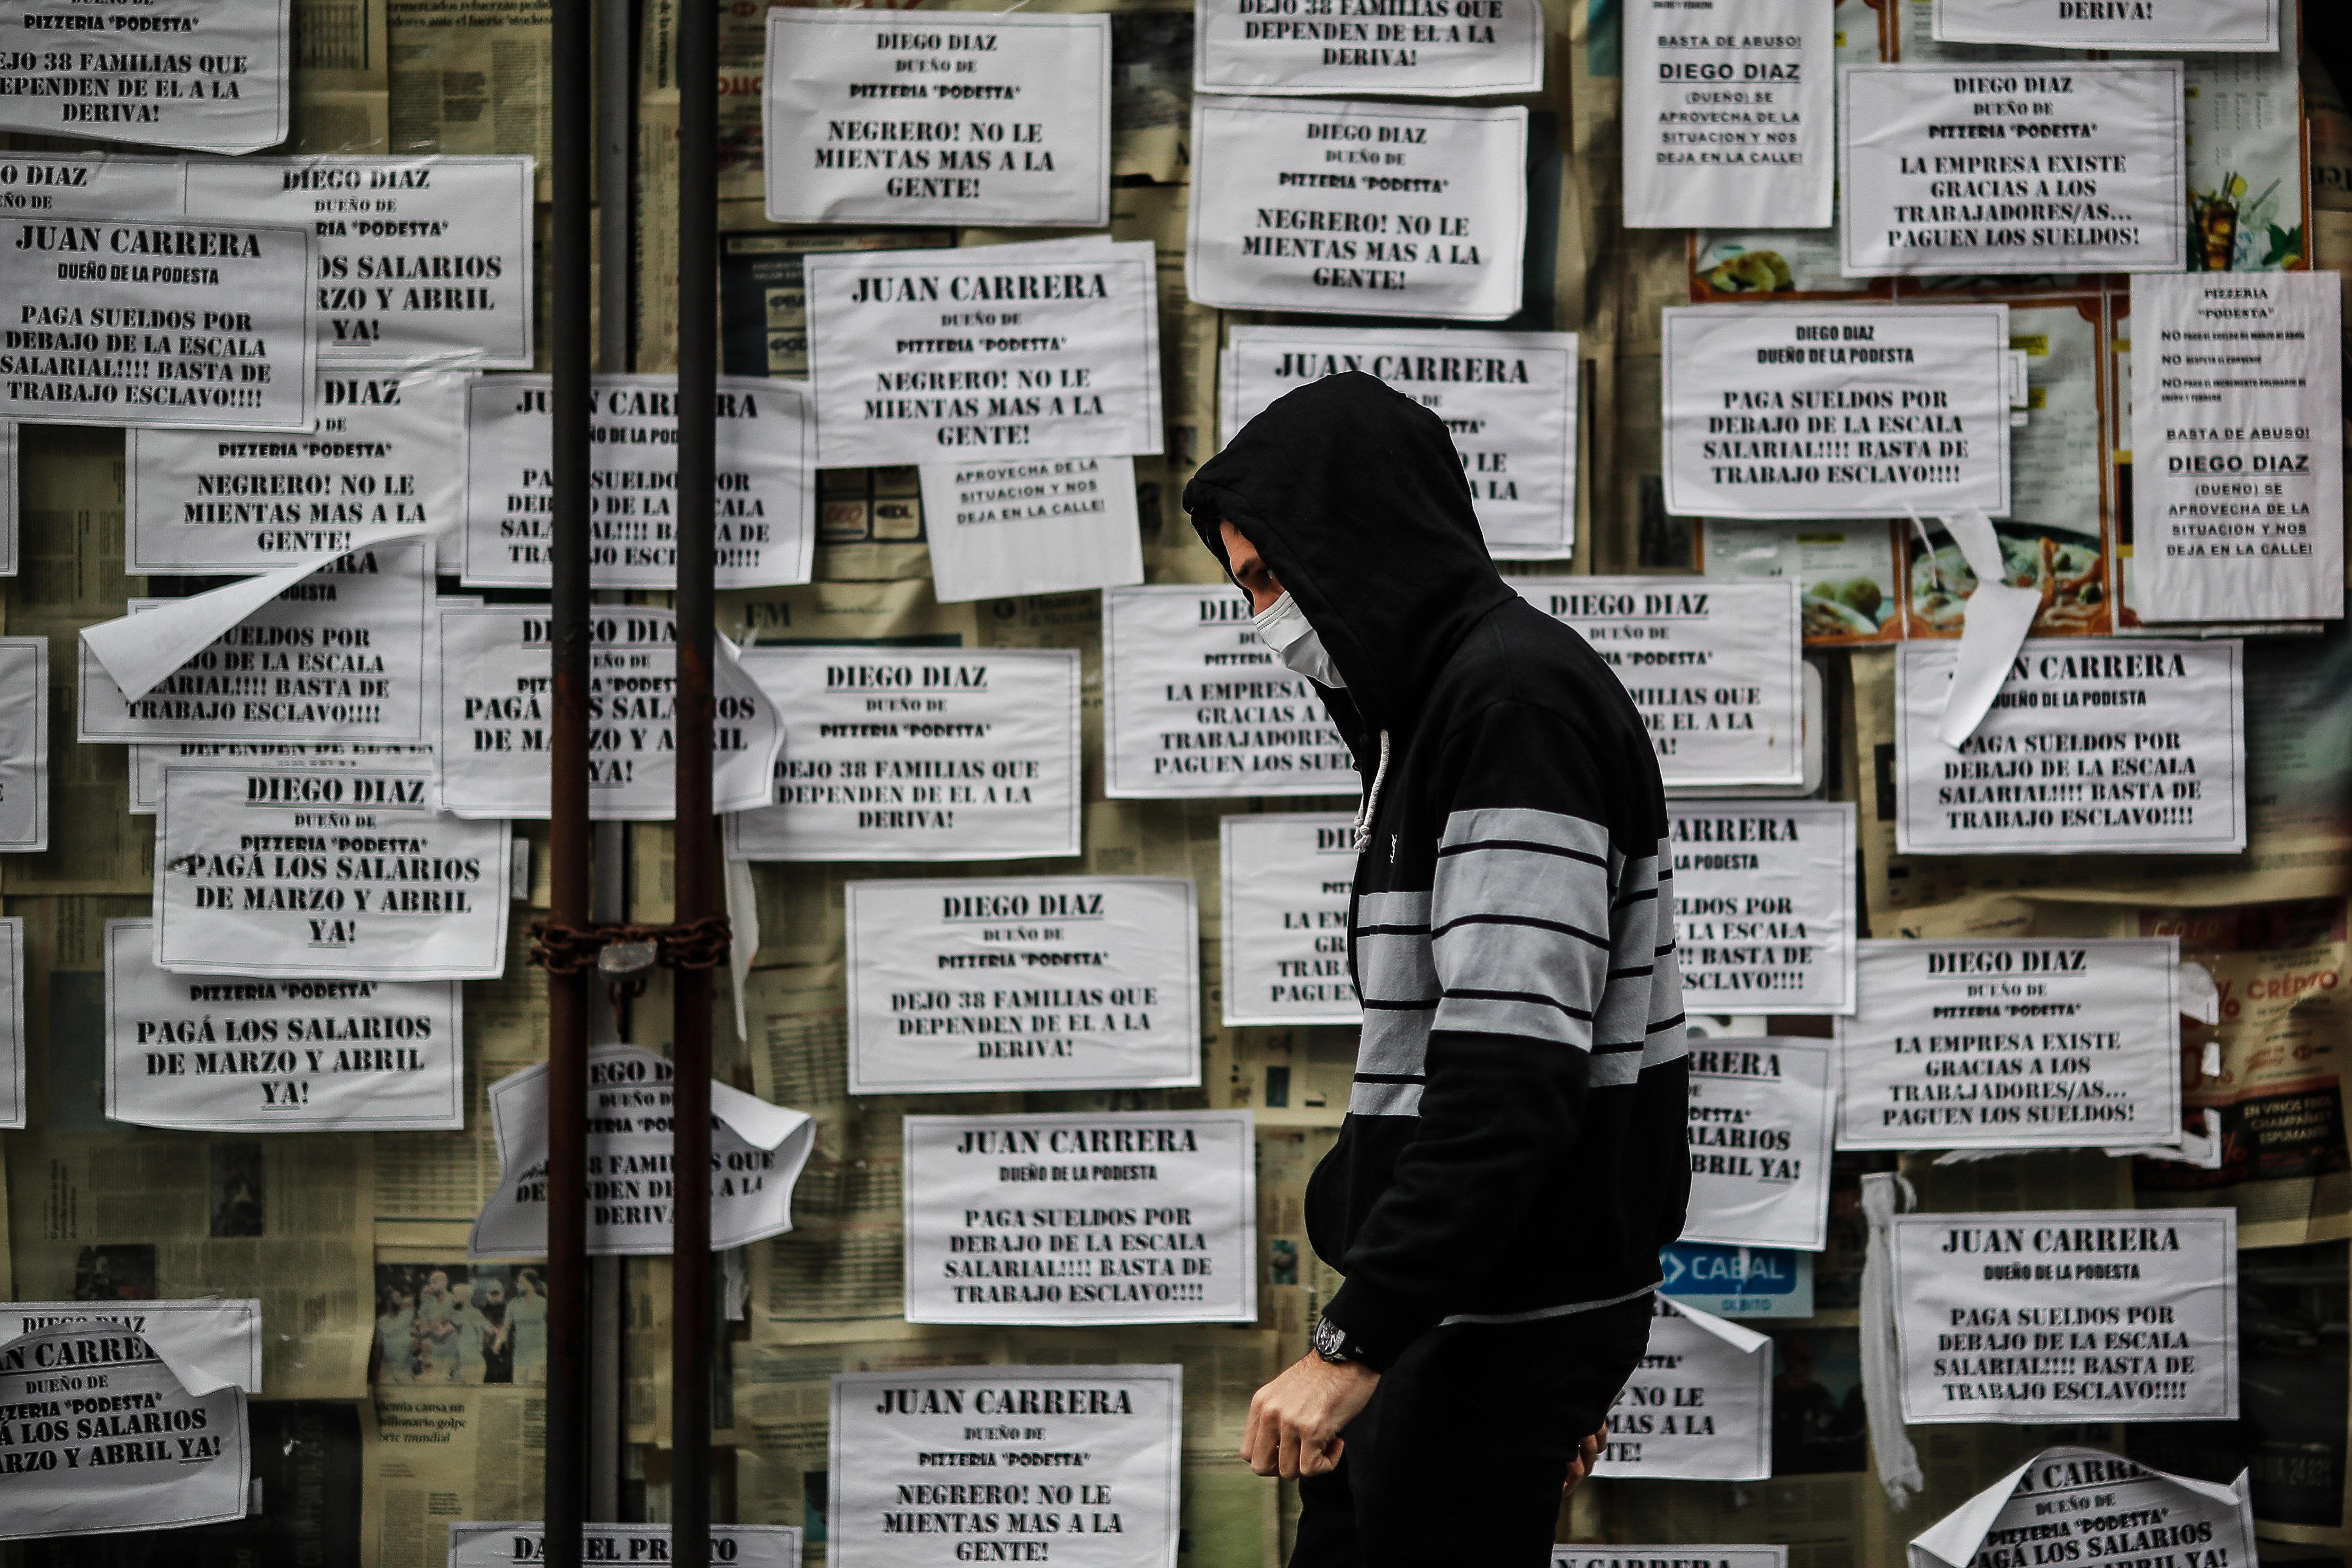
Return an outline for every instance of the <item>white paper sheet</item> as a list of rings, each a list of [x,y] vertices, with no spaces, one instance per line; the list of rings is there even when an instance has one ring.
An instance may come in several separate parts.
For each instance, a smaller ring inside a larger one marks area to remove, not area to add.
[[[1679,515],[1762,518],[1880,517],[1971,505],[1997,517],[2010,511],[2009,324],[2001,305],[1714,306],[1664,309],[1664,481],[1666,509]]]
[[[1692,1174],[1688,1217],[1679,1239],[1735,1247],[1786,1248],[1816,1252],[1824,1247],[1837,1084],[1835,1049],[1830,1042],[1770,1036],[1694,1040],[1690,1055],[1690,1093],[1686,1131]]]
[[[1250,1322],[1256,1318],[1255,1137],[1248,1111],[904,1117],[906,1317],[910,1322],[1091,1326],[1131,1323]]]
[[[220,1387],[236,1386],[250,1396],[262,1394],[263,1344],[262,1304],[257,1299],[142,1300],[126,1301],[12,1301],[0,1305],[0,1343],[61,1324],[101,1331],[119,1330],[140,1335],[192,1393],[208,1394]]]
[[[100,1535],[242,1520],[247,1511],[249,1466],[245,1391],[230,1385],[199,1395],[184,1386],[172,1366],[136,1333],[71,1322],[53,1324],[0,1344],[0,1401],[16,1418],[10,1474],[0,1487],[0,1540]],[[103,1398],[112,1409],[86,1416],[87,1401]]]
[[[959,15],[950,24],[913,26],[892,13],[770,10],[763,92],[766,216],[778,223],[874,223],[1097,227],[1109,222],[1111,20],[1102,15]]]
[[[239,432],[133,429],[125,435],[125,485],[129,538],[126,570],[135,574],[174,575],[272,570],[328,549],[347,549],[362,525],[425,527],[444,552],[455,550],[467,469],[463,374],[430,371],[373,375],[321,371],[318,386],[319,428],[312,434],[268,435]]]
[[[1648,725],[1664,782],[1670,787],[1802,783],[1803,710],[1801,637],[1797,583],[1789,580],[1669,581],[1653,577],[1507,578],[1503,580],[1537,608],[1577,631],[1619,677]]]
[[[2341,290],[2320,274],[2275,272],[2138,277],[2132,280],[2131,412],[2133,546],[2126,578],[2126,602],[2147,622],[2328,620],[2344,615],[2344,515]]]
[[[1495,557],[1518,559],[1563,559],[1572,554],[1575,534],[1580,364],[1577,334],[1234,326],[1221,361],[1220,419],[1223,441],[1229,444],[1243,425],[1278,396],[1328,375],[1354,370],[1372,374],[1444,418],[1462,459],[1483,535]]]
[[[113,154],[100,152],[44,152],[12,151],[0,153],[0,191],[11,199],[3,204],[12,210],[30,214],[63,213],[82,215],[102,213],[133,216],[179,215],[184,210],[185,161],[176,157]]]
[[[283,142],[289,132],[291,0],[222,0],[182,11],[155,14],[86,12],[100,26],[59,32],[43,26],[65,13],[44,9],[39,0],[0,0],[0,34],[23,42],[0,78],[0,130],[39,135],[59,135],[228,154],[253,152]],[[165,20],[186,24],[167,29],[146,25]]]
[[[1685,8],[1633,3],[1623,9],[1623,201],[1626,227],[1821,229],[1834,222],[1833,47],[1837,27],[1834,6],[1821,0],[1740,0],[1737,6]]]
[[[1391,9],[1370,5],[1318,11],[1313,5],[1259,0],[1205,0],[1196,7],[1192,91],[1198,95],[1254,93],[1276,96],[1368,93],[1422,98],[1476,97],[1539,92],[1543,84],[1544,20],[1539,0],[1483,0],[1469,5]]]
[[[1861,943],[1857,1010],[1838,1022],[1843,1068],[1839,1147],[1889,1149],[2178,1145],[2180,1129],[2178,937],[2140,939],[1885,939]]]
[[[1946,746],[1937,735],[1958,650],[1950,642],[1907,642],[1897,650],[1895,779],[1898,846],[1905,853],[2221,853],[2243,849],[2247,833],[2242,643],[2228,640],[2197,642],[2133,639],[2027,639],[1989,714],[1961,748]]]
[[[227,222],[68,215],[37,217],[0,215],[0,292],[15,303],[16,342],[0,393],[0,416],[45,423],[306,431],[314,423],[312,316],[314,241],[308,229]]]
[[[47,636],[0,637],[0,852],[37,852],[48,848],[48,798],[49,644]]]
[[[1658,1568],[1662,1561],[1686,1568],[1788,1568],[1789,1547],[1755,1544],[1672,1544],[1616,1546],[1584,1543],[1562,1543],[1553,1546],[1550,1568]]]
[[[2065,0],[1935,0],[1932,35],[1939,41],[2122,51],[2273,52],[2280,48],[2280,0],[2136,0],[2125,5],[2067,4]]]
[[[27,1125],[27,1040],[25,1018],[26,935],[23,916],[0,916],[0,1130],[24,1130]]]
[[[1112,798],[1356,795],[1362,788],[1351,756],[1310,683],[1280,665],[1257,639],[1246,598],[1230,585],[1168,585],[1107,590],[1103,601],[1106,793]]]
[[[19,516],[18,434],[16,422],[0,420],[0,486],[5,486],[5,492],[0,492],[0,579],[17,575],[19,554]]]
[[[2152,1211],[2100,1210],[1897,1215],[1893,1221],[1893,1260],[1903,1419],[1912,1424],[2232,1420],[2239,1416],[2236,1211],[2221,1207]]]
[[[2181,61],[2027,61],[1992,64],[1849,64],[1839,67],[1841,226],[1845,276],[2179,272],[2186,267],[2184,107]]]
[[[1678,958],[1686,1003],[1696,1012],[1813,1014],[1851,1012],[1854,996],[1856,808],[1851,802],[1676,800],[1669,801]]]
[[[456,979],[497,977],[503,970],[509,908],[509,827],[504,821],[470,821],[434,810],[431,770],[391,768],[347,774],[260,768],[167,768],[157,823],[154,963],[175,973],[297,979]]]
[[[814,417],[805,384],[777,378],[720,377],[716,405],[715,581],[720,590],[806,582],[811,575],[814,538]],[[532,375],[483,378],[468,388],[462,579],[467,585],[545,587],[552,583],[550,548],[552,510],[551,377]],[[591,581],[597,588],[674,589],[676,582],[676,376],[592,377],[591,455]]]
[[[1223,1022],[1227,1025],[1359,1024],[1363,1015],[1348,958],[1348,911],[1358,854],[1351,814],[1272,812],[1223,818],[1221,823],[1223,966],[1221,990]]]
[[[1150,243],[1045,243],[925,251],[884,250],[810,255],[804,261],[811,383],[819,418],[820,466],[1156,454],[1162,444],[1156,264]]]
[[[1010,459],[970,465],[924,463],[919,469],[935,596],[941,603],[1078,591],[1141,582],[1143,570],[1133,459],[1108,456],[1049,459]]]
[[[1609,1412],[1608,1441],[1591,1473],[1598,1477],[1733,1480],[1759,1479],[1770,1475],[1772,1343],[1767,1336],[1662,1296],[1652,1298],[1654,1316],[1647,1354]]]
[[[528,369],[532,364],[534,159],[530,155],[370,157],[342,155],[258,160],[192,159],[186,176],[186,209],[191,215],[302,225],[317,235],[317,350],[320,367],[465,366],[486,369]]]
[[[668,1256],[672,1250],[672,1068],[667,1060],[640,1047],[607,1043],[589,1049],[588,1250],[592,1256]],[[814,1145],[815,1124],[805,1113],[774,1105],[715,1081],[711,1082],[710,1247],[717,1252],[790,1230],[792,1191]],[[468,1243],[469,1258],[544,1255],[547,1232],[547,1063],[541,1062],[496,1082],[488,1092],[501,1167],[498,1186],[477,1218]]]
[[[1177,1557],[1183,1368],[1178,1365],[926,1367],[835,1375],[832,1392],[827,1562],[831,1568],[934,1568],[967,1544],[1004,1549],[1006,1561],[1049,1561],[1059,1568],[1172,1568]],[[893,1527],[911,1487],[923,1495],[968,1473],[934,1469],[932,1456],[944,1452],[983,1455],[1009,1488],[1004,1519],[990,1530],[969,1510],[950,1513],[957,1529],[918,1533]],[[1017,1509],[1024,1528],[1010,1524]]]
[[[1076,650],[965,650],[782,645],[745,649],[742,667],[783,717],[786,732],[765,806],[728,818],[730,855],[753,861],[969,861],[1076,855],[1081,847],[1080,667]]]
[[[398,763],[432,766],[434,748],[426,745],[241,743],[165,742],[150,745],[132,743],[129,747],[129,815],[152,817],[160,807],[163,768],[176,764],[201,765],[256,763],[288,768],[310,768],[350,772]]]
[[[546,606],[442,606],[436,611],[442,650],[435,725],[443,809],[467,818],[544,818],[549,814],[551,665]],[[662,608],[598,605],[591,618],[589,800],[592,819],[605,821],[671,821],[676,810],[674,699],[677,659],[675,612]],[[718,811],[740,810],[766,802],[784,727],[775,706],[737,660],[723,636],[715,641],[712,796]]]
[[[1446,320],[1502,321],[1520,309],[1527,213],[1528,115],[1524,108],[1472,109],[1447,105],[1202,96],[1192,100],[1192,172],[1185,281],[1193,300],[1223,308]]]
[[[181,1130],[235,1132],[444,1130],[464,1126],[462,1007],[458,982],[223,979],[166,973],[153,966],[152,920],[112,920],[106,925],[106,1116],[117,1122]]]
[[[543,1524],[535,1521],[506,1522],[454,1522],[449,1525],[447,1568],[506,1568],[542,1563]],[[712,1561],[733,1568],[801,1568],[803,1530],[797,1526],[711,1524]],[[670,1562],[670,1525],[587,1522],[582,1525],[583,1560],[591,1563],[665,1563]]]
[[[1964,745],[1990,709],[2042,607],[2042,593],[2035,589],[2012,585],[1997,534],[1982,511],[1961,507],[1939,518],[1961,550],[1977,585],[1967,600],[1962,638],[1936,734],[1942,744],[1956,748]]]
[[[2022,1550],[2057,1562],[2090,1560],[2143,1551],[2232,1568],[2256,1561],[2257,1547],[2248,1478],[2243,1471],[2231,1486],[2169,1475],[2098,1449],[2054,1446],[2000,1479],[1909,1542],[1909,1568],[1997,1568],[1984,1553]]]
[[[1181,1086],[1200,1082],[1196,912],[1191,880],[1123,875],[848,883],[845,887],[850,1092],[871,1093]]]

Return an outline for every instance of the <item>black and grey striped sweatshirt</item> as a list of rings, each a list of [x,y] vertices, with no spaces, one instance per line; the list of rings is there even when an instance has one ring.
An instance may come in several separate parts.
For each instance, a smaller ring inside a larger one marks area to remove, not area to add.
[[[1486,554],[1460,460],[1441,418],[1374,378],[1351,371],[1307,385],[1271,404],[1193,478],[1183,497],[1197,529],[1222,559],[1218,520],[1229,519],[1257,547],[1321,636],[1347,685],[1323,694],[1374,795],[1350,903],[1350,962],[1366,1014],[1347,1121],[1307,1189],[1307,1228],[1318,1254],[1347,1278],[1326,1311],[1381,1366],[1437,1327],[1564,1316],[1644,1293],[1659,1281],[1658,1249],[1680,1234],[1687,1196],[1686,1067],[1664,800],[1645,727],[1615,676],[1580,636],[1528,604],[1503,583]],[[1385,737],[1389,767],[1375,790]]]

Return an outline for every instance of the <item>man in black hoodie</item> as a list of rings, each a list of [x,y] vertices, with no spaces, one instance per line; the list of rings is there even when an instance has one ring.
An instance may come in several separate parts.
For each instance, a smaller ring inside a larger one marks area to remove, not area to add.
[[[1254,1399],[1243,1451],[1258,1473],[1300,1478],[1303,1509],[1292,1568],[1455,1563],[1506,1568],[1546,1563],[1564,1481],[1645,1349],[1660,1248],[1678,1236],[1687,1198],[1686,1066],[1663,789],[1645,726],[1610,667],[1580,638],[1507,589],[1486,555],[1460,460],[1440,419],[1376,379],[1351,371],[1309,384],[1272,403],[1193,477],[1183,500],[1203,540],[1251,596],[1262,639],[1285,664],[1311,678],[1366,776],[1349,919],[1349,965],[1366,1014],[1346,1124],[1307,1191],[1307,1227],[1318,1256],[1344,1275],[1304,1356]]]

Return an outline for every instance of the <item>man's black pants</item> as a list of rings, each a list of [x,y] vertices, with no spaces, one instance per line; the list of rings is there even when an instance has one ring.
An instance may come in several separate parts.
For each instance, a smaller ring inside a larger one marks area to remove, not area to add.
[[[1302,1511],[1290,1568],[1423,1568],[1444,1563],[1472,1568],[1547,1568],[1568,1464],[1580,1439],[1595,1431],[1646,1349],[1653,1309],[1647,1295],[1607,1308],[1522,1324],[1462,1324],[1424,1333],[1386,1373],[1367,1408],[1345,1430],[1341,1463],[1330,1473],[1299,1481]]]

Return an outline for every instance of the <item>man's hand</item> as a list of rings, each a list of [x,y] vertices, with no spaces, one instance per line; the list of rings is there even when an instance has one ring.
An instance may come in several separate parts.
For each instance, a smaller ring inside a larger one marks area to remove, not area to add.
[[[1580,1440],[1577,1452],[1569,1461],[1562,1487],[1563,1500],[1589,1476],[1607,1439],[1608,1426],[1605,1422],[1596,1432]]]
[[[1311,1352],[1254,1395],[1240,1453],[1256,1475],[1293,1479],[1327,1474],[1338,1465],[1344,1445],[1338,1435],[1365,1406],[1379,1384],[1381,1374],[1359,1363],[1334,1364]]]

